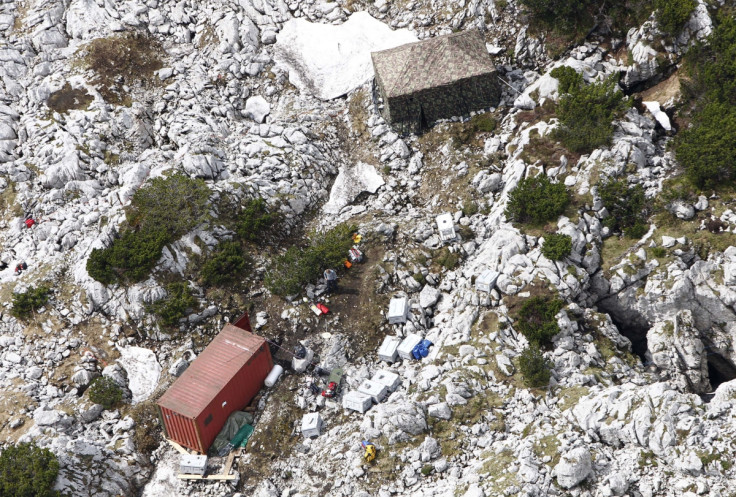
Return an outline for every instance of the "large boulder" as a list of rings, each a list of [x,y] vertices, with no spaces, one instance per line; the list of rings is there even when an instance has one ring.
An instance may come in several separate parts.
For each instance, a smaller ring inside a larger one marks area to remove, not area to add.
[[[557,479],[559,485],[564,488],[569,489],[574,487],[586,479],[592,472],[592,464],[590,452],[586,449],[582,447],[578,447],[562,455],[560,461],[555,467],[553,471]]]

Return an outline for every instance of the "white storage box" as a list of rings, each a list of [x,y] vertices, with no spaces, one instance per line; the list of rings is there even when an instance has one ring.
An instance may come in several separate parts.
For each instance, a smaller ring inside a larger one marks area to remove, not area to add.
[[[418,335],[411,333],[402,341],[397,350],[400,357],[405,360],[413,359],[411,353],[414,347],[421,342],[422,338]]]
[[[299,373],[303,373],[308,367],[312,360],[314,356],[314,350],[307,348],[305,357],[302,359],[298,359],[295,357],[292,358],[292,368],[295,372]]]
[[[455,240],[456,234],[454,228],[453,216],[449,213],[444,213],[436,217],[436,221],[440,237],[443,242]]]
[[[303,436],[309,438],[316,437],[320,435],[323,424],[323,421],[319,413],[309,413],[304,415],[302,419],[301,429]]]
[[[389,305],[389,309],[387,317],[390,324],[406,323],[409,312],[409,305],[407,297],[399,297],[395,298],[392,298]]]
[[[397,349],[402,340],[399,336],[386,336],[379,349],[378,354],[379,360],[391,363],[397,359],[398,353]]]
[[[481,275],[476,278],[475,282],[476,290],[484,292],[490,293],[494,286],[499,276],[499,272],[491,270],[485,270]]]
[[[386,386],[389,392],[393,392],[397,389],[401,382],[399,375],[390,371],[380,370],[373,376],[372,381],[378,383],[382,384]]]
[[[365,413],[371,407],[373,402],[371,396],[357,391],[351,391],[343,396],[343,408]]]
[[[388,388],[383,384],[367,379],[360,384],[358,391],[365,394],[370,396],[375,403],[379,403],[384,400],[388,393]]]
[[[180,462],[180,473],[185,474],[196,474],[202,476],[205,474],[207,465],[207,455],[182,455]]]

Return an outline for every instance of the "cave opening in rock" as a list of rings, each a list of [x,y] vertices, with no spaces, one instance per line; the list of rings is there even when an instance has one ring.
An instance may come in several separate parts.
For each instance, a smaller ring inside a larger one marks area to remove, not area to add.
[[[707,358],[708,371],[710,383],[714,392],[722,383],[736,379],[736,368],[733,363],[719,354],[715,353],[710,353]]]
[[[612,321],[622,335],[629,339],[632,345],[632,352],[640,358],[643,364],[646,364],[646,354],[648,345],[647,338],[648,327],[636,322],[623,322],[615,318],[613,314],[610,314]]]

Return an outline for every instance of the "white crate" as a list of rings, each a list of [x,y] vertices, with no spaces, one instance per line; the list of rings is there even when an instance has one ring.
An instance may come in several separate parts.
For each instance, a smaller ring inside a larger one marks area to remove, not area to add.
[[[390,324],[405,323],[407,320],[409,312],[409,305],[407,297],[397,297],[390,300],[389,309],[387,317]]]
[[[383,384],[367,379],[360,384],[358,391],[365,394],[370,396],[375,403],[379,403],[384,400],[388,393],[388,388]]]
[[[490,293],[494,286],[500,274],[498,271],[486,270],[481,275],[476,278],[475,282],[476,290]]]
[[[421,342],[422,338],[418,335],[411,333],[402,341],[397,350],[399,355],[402,359],[407,360],[412,359],[411,353],[414,347]]]
[[[292,368],[295,372],[299,373],[303,373],[307,369],[311,362],[314,356],[314,350],[307,348],[305,357],[302,359],[298,359],[295,357],[292,358]]]
[[[302,419],[301,430],[304,437],[309,438],[316,437],[320,435],[323,424],[323,421],[319,413],[309,413],[304,415]]]
[[[373,402],[371,396],[357,391],[351,391],[343,396],[343,408],[353,410],[361,413],[365,413],[371,407]]]
[[[181,455],[179,472],[183,474],[195,474],[203,476],[205,473],[207,465],[207,455]]]
[[[443,242],[455,240],[456,239],[456,235],[454,227],[454,223],[452,215],[449,213],[444,213],[436,217],[436,221],[440,237]]]
[[[398,353],[397,349],[402,340],[399,336],[386,336],[380,347],[378,351],[378,356],[380,360],[391,363],[397,359]]]
[[[388,388],[389,392],[393,392],[400,386],[401,380],[398,374],[388,371],[380,370],[373,376],[372,381],[378,383],[385,385]]]

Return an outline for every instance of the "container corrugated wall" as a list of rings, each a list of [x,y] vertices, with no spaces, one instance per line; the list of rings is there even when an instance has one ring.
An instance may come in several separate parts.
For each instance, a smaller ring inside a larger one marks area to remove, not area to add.
[[[259,391],[273,366],[269,348],[266,341],[232,379],[216,396],[209,405],[195,421],[200,430],[203,445],[208,448],[214,440],[231,413],[246,407]]]
[[[169,438],[183,446],[196,450],[200,452],[204,452],[202,444],[197,434],[195,420],[187,418],[165,407],[159,406],[166,433]]]

